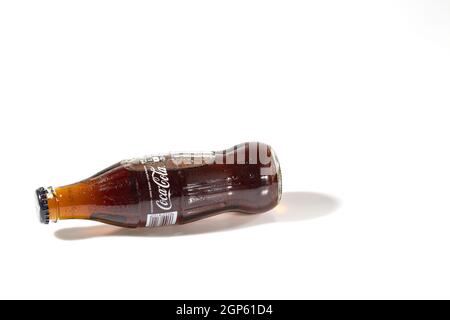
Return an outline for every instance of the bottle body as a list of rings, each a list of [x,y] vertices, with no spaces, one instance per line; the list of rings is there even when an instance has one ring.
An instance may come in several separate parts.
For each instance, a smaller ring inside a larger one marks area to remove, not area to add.
[[[279,202],[281,195],[281,173],[278,161],[274,152],[270,146],[257,142],[241,144],[223,151],[200,153],[180,153],[161,155],[156,155],[121,161],[89,178],[71,185],[40,190],[41,196],[47,203],[47,220],[55,221],[66,219],[88,219],[124,227],[151,227],[192,222],[221,212],[234,211],[248,213],[260,213],[271,209]]]

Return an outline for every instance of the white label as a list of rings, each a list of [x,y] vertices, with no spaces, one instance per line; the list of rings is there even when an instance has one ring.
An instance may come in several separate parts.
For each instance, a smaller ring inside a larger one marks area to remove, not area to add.
[[[156,168],[150,165],[150,168],[152,179],[158,191],[158,200],[156,200],[156,203],[159,208],[166,211],[170,210],[172,208],[171,197],[170,184],[168,175],[167,170],[165,166],[160,166]]]
[[[147,227],[156,227],[175,224],[177,219],[177,211],[172,211],[174,212],[169,212],[153,214],[147,214],[146,228]]]
[[[150,210],[150,214],[154,214],[154,202],[160,210],[169,211],[173,208],[172,207],[170,184],[168,171],[166,167],[165,160],[165,156],[158,156],[149,156],[139,160],[139,162],[143,165],[148,185],[151,206]],[[155,185],[153,190],[152,185]]]

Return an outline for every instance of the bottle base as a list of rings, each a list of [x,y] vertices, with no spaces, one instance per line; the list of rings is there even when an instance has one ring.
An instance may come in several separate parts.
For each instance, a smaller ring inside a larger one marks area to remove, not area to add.
[[[278,181],[278,197],[277,202],[278,204],[281,200],[282,196],[282,174],[281,169],[278,158],[276,154],[272,149],[273,156],[276,172],[277,177]]]

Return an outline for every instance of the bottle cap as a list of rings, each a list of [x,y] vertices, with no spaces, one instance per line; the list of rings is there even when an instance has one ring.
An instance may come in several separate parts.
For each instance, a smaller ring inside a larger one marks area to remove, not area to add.
[[[38,210],[41,223],[46,224],[48,224],[50,219],[49,214],[48,199],[47,195],[48,193],[48,189],[41,187],[36,190],[37,201],[38,203]]]

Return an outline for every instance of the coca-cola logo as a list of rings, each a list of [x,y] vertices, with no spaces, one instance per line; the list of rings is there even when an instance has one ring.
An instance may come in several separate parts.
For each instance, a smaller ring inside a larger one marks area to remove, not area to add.
[[[165,167],[161,167],[153,168],[155,167],[150,167],[152,179],[155,184],[156,184],[158,192],[158,200],[156,200],[157,206],[163,210],[170,210],[172,207],[171,198],[170,185],[167,170]]]

